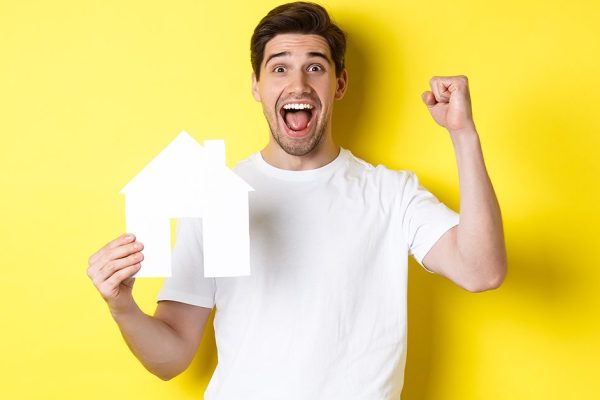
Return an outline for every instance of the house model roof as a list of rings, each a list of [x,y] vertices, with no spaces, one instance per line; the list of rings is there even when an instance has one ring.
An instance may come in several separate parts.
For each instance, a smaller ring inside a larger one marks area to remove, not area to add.
[[[159,193],[163,195],[170,192],[176,195],[193,187],[206,189],[207,185],[213,188],[226,186],[230,189],[249,191],[254,190],[249,185],[226,166],[225,161],[225,148],[223,140],[210,140],[204,141],[204,147],[194,139],[187,132],[183,131],[121,190],[120,194],[152,194]]]

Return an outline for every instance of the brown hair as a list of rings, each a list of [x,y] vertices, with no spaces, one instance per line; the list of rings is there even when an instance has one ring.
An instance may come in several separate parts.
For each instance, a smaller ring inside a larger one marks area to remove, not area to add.
[[[318,4],[300,1],[281,5],[271,10],[257,25],[251,39],[251,65],[258,81],[260,77],[260,67],[263,60],[266,43],[278,34],[291,33],[315,34],[323,37],[328,43],[335,66],[336,74],[339,77],[344,68],[344,61],[346,46],[346,37],[344,32],[332,22],[326,10]]]

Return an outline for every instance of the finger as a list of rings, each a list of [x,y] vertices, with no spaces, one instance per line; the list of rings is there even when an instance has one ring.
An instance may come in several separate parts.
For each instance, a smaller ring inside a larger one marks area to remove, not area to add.
[[[435,76],[429,82],[430,87],[431,85],[431,90],[436,99],[438,103],[448,103],[450,100],[450,92],[448,88],[450,84],[448,78],[443,76]]]
[[[144,245],[139,242],[134,242],[132,243],[126,244],[116,248],[110,249],[105,249],[103,252],[99,253],[99,259],[95,260],[93,264],[88,269],[87,274],[95,283],[97,280],[98,272],[115,261],[126,257],[142,250]]]
[[[89,258],[89,265],[93,264],[97,259],[101,257],[102,253],[108,249],[111,249],[122,245],[128,243],[135,241],[135,235],[128,233],[124,233],[115,239],[111,241],[104,246],[95,253]]]
[[[121,284],[125,284],[125,286],[132,287],[133,283],[130,281],[133,279],[133,275],[141,269],[141,264],[134,264],[118,271],[107,279],[101,282],[96,285],[98,290],[105,299],[107,299],[115,294],[115,289]]]
[[[445,93],[449,97],[454,91],[468,91],[468,78],[464,75],[458,75],[456,76],[442,77],[438,77],[440,84],[443,88],[441,91],[442,97]]]
[[[432,107],[437,103],[435,99],[435,97],[431,91],[426,91],[422,93],[421,97],[423,101],[427,106],[428,107]]]
[[[100,269],[104,265],[114,260],[126,257],[134,253],[141,251],[144,247],[141,242],[136,241],[134,242],[125,244],[111,249],[107,249],[101,256],[100,260],[98,262],[100,265]]]
[[[431,90],[435,98],[436,102],[440,102],[443,100],[441,94],[440,89],[438,83],[439,81],[439,77],[433,77],[429,82]]]
[[[103,287],[105,293],[112,293],[116,287],[133,276],[140,268],[142,266],[139,264],[134,264],[118,271],[114,274],[108,279],[104,282]]]
[[[137,252],[135,253],[123,258],[110,261],[98,270],[96,276],[96,281],[99,283],[104,281],[108,279],[112,275],[118,271],[133,265],[140,263],[145,258],[141,252]]]
[[[123,285],[128,287],[132,289],[135,282],[135,278],[131,277],[126,279],[122,282]]]
[[[437,92],[438,91],[440,98],[440,102],[448,103],[450,101],[451,93],[449,90],[451,83],[447,80],[443,78],[441,78],[436,81]]]
[[[457,76],[452,86],[451,90],[458,92],[462,95],[458,97],[470,104],[470,98],[468,78],[462,74],[461,76]]]
[[[114,248],[133,241],[135,240],[135,236],[131,233],[125,233],[120,236],[107,244],[105,247],[111,249],[109,248]]]

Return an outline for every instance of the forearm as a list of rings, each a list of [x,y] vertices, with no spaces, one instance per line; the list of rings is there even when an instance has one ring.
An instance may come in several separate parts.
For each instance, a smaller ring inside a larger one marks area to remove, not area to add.
[[[185,343],[168,324],[156,318],[143,313],[134,302],[130,310],[118,312],[111,311],[113,318],[117,323],[124,339],[132,352],[144,366],[147,370],[164,380],[170,379],[186,369],[191,360],[189,355],[194,353],[186,350]]]
[[[474,128],[458,132],[450,132],[455,152],[458,167],[460,194],[460,223],[457,229],[457,247],[460,258],[461,275],[467,277],[473,283],[473,287],[483,289],[498,287],[504,278],[506,271],[506,256],[501,215],[499,205],[486,169],[478,134]]]

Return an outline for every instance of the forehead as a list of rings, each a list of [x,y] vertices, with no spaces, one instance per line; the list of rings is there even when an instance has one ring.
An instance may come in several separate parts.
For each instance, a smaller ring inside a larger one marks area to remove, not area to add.
[[[268,59],[269,55],[285,52],[289,52],[292,55],[301,55],[313,52],[319,52],[324,54],[330,58],[331,56],[329,45],[327,41],[322,36],[313,34],[307,34],[290,33],[286,34],[279,34],[269,40],[265,46],[264,55],[264,60]]]

